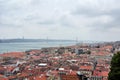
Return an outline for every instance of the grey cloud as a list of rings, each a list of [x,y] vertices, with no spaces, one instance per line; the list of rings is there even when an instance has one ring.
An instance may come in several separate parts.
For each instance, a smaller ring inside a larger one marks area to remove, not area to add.
[[[67,16],[62,16],[59,20],[58,22],[61,26],[70,28],[73,27],[71,28],[75,27],[73,23],[71,23]]]
[[[88,6],[89,7],[80,7],[82,6],[78,7],[77,6],[76,10],[72,11],[71,14],[71,15],[76,16],[82,16],[83,15],[89,18],[91,18],[91,20],[94,18],[98,18],[105,15],[105,16],[109,16],[113,18],[113,20],[112,21],[107,23],[101,22],[99,20],[87,26],[89,27],[93,27],[93,29],[94,31],[94,27],[96,29],[102,30],[100,31],[107,30],[108,30],[113,27],[119,27],[120,29],[120,7],[114,9],[108,10],[100,10],[96,8],[92,8]]]
[[[91,16],[95,16],[99,14],[98,12],[92,9],[86,8],[85,7],[81,8],[77,7],[79,8],[75,8],[77,9],[72,12],[71,11],[71,15],[84,15]]]
[[[103,31],[109,32],[109,30],[113,28],[120,29],[119,24],[120,26],[120,6],[119,2],[114,0],[110,0],[109,2],[106,0],[75,0],[77,1],[71,0],[0,0],[0,27],[6,27],[6,29],[3,30],[7,32],[7,28],[8,27],[16,27],[16,30],[18,26],[24,27],[23,28],[23,29],[28,30],[32,35],[37,34],[41,34],[39,33],[40,29],[42,33],[42,30],[45,34],[49,34],[49,33],[53,34],[57,32],[52,33],[54,31],[49,32],[49,30],[57,29],[58,27],[58,34],[62,34],[60,33],[65,29],[67,29],[67,31],[63,37],[65,38],[70,35],[71,31],[76,32],[72,35],[74,36],[79,35],[85,36],[86,34],[86,39],[90,36],[89,32],[92,34],[90,35],[95,35],[93,31],[97,32],[98,31],[100,35]],[[24,32],[27,37],[27,35],[29,36],[31,35],[27,33],[23,30],[23,34]],[[104,19],[104,15],[106,18],[106,15],[108,19]],[[33,29],[37,32],[32,32],[33,30]],[[110,18],[112,20],[109,20],[109,16]],[[1,35],[3,34],[1,33],[0,33]]]
[[[43,25],[51,25],[55,24],[55,22],[51,20],[50,21],[46,21],[38,22],[36,23]]]
[[[0,27],[12,27],[16,28],[18,27],[22,27],[24,26],[20,24],[10,23],[1,23],[0,21]]]
[[[52,19],[43,19],[42,17],[34,16],[28,15],[30,16],[25,17],[23,20],[26,22],[35,24],[44,25],[52,25],[56,24],[56,21]]]
[[[120,12],[120,8],[111,10],[101,10],[96,8],[82,7],[78,7],[70,13],[72,14],[70,15],[85,15],[89,17],[94,17],[104,15],[108,15],[119,16]]]

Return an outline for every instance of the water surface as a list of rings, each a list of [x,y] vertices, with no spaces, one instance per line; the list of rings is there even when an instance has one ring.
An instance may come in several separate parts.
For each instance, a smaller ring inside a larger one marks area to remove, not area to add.
[[[40,49],[46,47],[53,47],[66,46],[73,45],[76,43],[74,42],[22,42],[18,43],[0,43],[0,53],[3,53],[17,51],[24,51],[32,49]]]

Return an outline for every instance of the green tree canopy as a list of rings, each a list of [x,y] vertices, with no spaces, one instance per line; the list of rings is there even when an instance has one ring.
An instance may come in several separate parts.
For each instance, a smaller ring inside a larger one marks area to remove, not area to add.
[[[109,73],[108,80],[120,80],[120,52],[118,52],[115,54],[114,55],[111,62],[111,66],[110,70],[111,70]]]

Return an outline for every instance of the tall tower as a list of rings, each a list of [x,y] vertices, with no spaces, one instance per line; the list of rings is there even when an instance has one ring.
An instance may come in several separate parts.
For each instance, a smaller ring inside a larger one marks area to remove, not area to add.
[[[24,39],[24,36],[21,38]]]
[[[46,41],[48,44],[48,37],[47,35]]]
[[[76,37],[76,45],[78,42],[78,37]]]

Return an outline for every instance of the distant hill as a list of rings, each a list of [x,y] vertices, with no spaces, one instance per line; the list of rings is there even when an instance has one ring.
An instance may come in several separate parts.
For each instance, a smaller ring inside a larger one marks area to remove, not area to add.
[[[119,44],[120,44],[120,41],[117,41],[114,43]]]
[[[61,40],[49,39],[0,39],[0,43],[8,43],[21,42],[73,42],[75,40]]]

